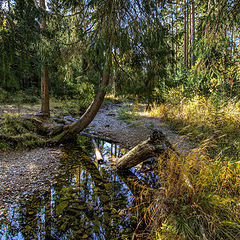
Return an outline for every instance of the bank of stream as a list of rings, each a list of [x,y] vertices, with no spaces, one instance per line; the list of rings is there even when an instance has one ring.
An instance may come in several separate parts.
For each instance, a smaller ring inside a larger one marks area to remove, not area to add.
[[[20,191],[14,188],[18,183],[12,184],[12,188],[9,197],[12,196],[11,201],[7,201],[8,197],[5,197],[5,204],[1,203],[0,216],[0,235],[1,239],[103,239],[147,239],[150,233],[144,230],[146,226],[143,220],[141,225],[144,203],[148,201],[142,193],[151,192],[148,190],[156,187],[157,175],[152,170],[148,172],[148,165],[143,169],[133,169],[120,173],[114,169],[115,159],[125,154],[128,150],[120,147],[119,145],[100,140],[97,142],[103,156],[104,160],[102,164],[98,164],[95,159],[93,148],[89,138],[81,136],[77,145],[66,145],[52,151],[58,153],[59,164],[53,164],[52,160],[53,169],[46,172],[43,179],[36,176],[39,188],[36,186],[33,188],[34,181],[28,177],[20,187]],[[35,162],[42,161],[41,157]],[[22,194],[21,188],[24,189],[24,194]],[[41,175],[40,171],[37,175]]]

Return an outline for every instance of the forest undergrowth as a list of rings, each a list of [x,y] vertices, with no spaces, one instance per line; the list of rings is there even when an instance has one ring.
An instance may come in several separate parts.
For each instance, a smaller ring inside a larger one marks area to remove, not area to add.
[[[199,95],[189,98],[184,97],[182,92],[178,90],[173,90],[169,92],[166,103],[153,107],[150,113],[151,116],[160,117],[167,121],[171,127],[179,133],[186,135],[200,146],[197,151],[187,156],[178,156],[170,152],[166,162],[166,156],[159,157],[160,180],[163,186],[148,209],[156,235],[156,239],[240,239],[240,233],[240,163],[239,159],[240,145],[240,102],[235,99],[216,104],[212,97],[207,98]],[[203,158],[198,159],[199,153],[204,153],[207,151],[210,155],[202,154]]]

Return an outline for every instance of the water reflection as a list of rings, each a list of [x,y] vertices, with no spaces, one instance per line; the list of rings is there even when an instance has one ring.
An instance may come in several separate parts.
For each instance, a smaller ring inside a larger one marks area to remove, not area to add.
[[[98,239],[102,240],[119,239],[131,239],[132,234],[136,229],[138,218],[134,207],[137,203],[134,196],[138,195],[145,188],[143,182],[139,180],[133,173],[129,171],[122,175],[116,172],[113,167],[115,157],[120,157],[125,154],[127,150],[121,148],[117,145],[98,140],[98,146],[104,157],[104,164],[98,165],[94,160],[94,153],[89,139],[82,137],[79,141],[82,147],[74,145],[69,145],[64,147],[64,156],[61,160],[61,166],[58,174],[49,184],[49,191],[41,192],[34,191],[34,195],[14,206],[0,217],[0,233],[1,239]]]

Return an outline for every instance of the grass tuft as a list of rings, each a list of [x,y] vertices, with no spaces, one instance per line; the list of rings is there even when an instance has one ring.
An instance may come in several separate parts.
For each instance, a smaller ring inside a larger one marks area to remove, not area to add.
[[[240,165],[236,162],[227,162],[222,160],[221,156],[217,156],[214,160],[206,159],[201,161],[197,160],[195,154],[184,157],[179,157],[175,154],[169,153],[169,157],[166,162],[166,155],[159,158],[160,170],[160,180],[162,183],[162,187],[152,204],[154,207],[154,211],[152,211],[152,218],[155,219],[153,224],[157,239],[240,239],[240,204],[239,200],[240,194]],[[205,153],[205,149],[200,148],[198,151]]]

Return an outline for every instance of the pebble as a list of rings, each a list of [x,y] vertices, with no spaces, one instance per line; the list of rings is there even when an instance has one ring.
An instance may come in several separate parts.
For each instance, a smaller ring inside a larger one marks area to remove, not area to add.
[[[21,199],[32,195],[35,190],[44,190],[48,187],[47,184],[55,175],[57,171],[60,164],[59,160],[62,154],[60,150],[56,149],[46,148],[40,148],[29,151],[17,151],[6,153],[0,152],[0,190],[1,188],[0,197],[0,206],[4,203],[8,202],[9,203],[15,202]],[[8,206],[5,203],[4,207],[5,208]]]

